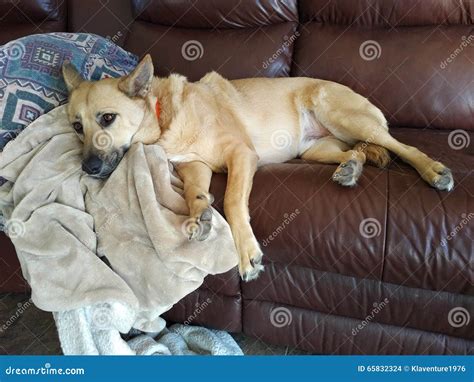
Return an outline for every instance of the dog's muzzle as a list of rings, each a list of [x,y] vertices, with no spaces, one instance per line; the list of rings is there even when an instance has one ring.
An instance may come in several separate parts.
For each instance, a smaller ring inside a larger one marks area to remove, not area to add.
[[[104,162],[99,156],[95,155],[92,155],[82,161],[82,170],[86,172],[87,174],[95,176],[99,175],[102,171],[103,166]]]
[[[109,154],[105,155],[92,154],[88,157],[84,159],[82,163],[82,167],[83,171],[93,177],[98,178],[105,178],[109,176],[116,168],[123,157],[126,149],[116,150]]]

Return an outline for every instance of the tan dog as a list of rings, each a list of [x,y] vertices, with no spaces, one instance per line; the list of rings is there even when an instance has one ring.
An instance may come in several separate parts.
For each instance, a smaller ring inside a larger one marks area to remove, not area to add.
[[[332,179],[344,186],[355,186],[364,164],[367,159],[382,168],[389,162],[388,149],[413,166],[427,183],[439,190],[452,190],[453,180],[450,170],[413,147],[400,143],[389,134],[387,123],[382,112],[365,98],[345,86],[332,82],[308,78],[258,78],[229,81],[212,71],[196,83],[189,83],[184,76],[172,75],[167,78],[155,78],[151,57],[147,55],[132,73],[125,77],[91,82],[82,80],[75,69],[67,63],[63,68],[64,79],[70,92],[68,113],[71,124],[84,142],[83,169],[92,176],[105,177],[112,172],[127,149],[134,142],[162,145],[184,182],[185,197],[196,228],[189,233],[191,238],[202,240],[206,238],[211,228],[211,196],[209,190],[212,172],[229,172],[224,202],[225,215],[230,226],[240,258],[239,272],[244,280],[254,279],[263,268],[261,264],[262,252],[249,224],[248,201],[256,168],[268,163],[277,163],[300,157],[306,160],[339,164]]]

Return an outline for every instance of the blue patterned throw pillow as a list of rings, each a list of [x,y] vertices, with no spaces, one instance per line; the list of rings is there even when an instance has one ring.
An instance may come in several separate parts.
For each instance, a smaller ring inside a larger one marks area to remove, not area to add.
[[[52,33],[27,36],[10,42],[0,47],[0,152],[6,143],[14,138],[30,123],[41,115],[67,101],[67,89],[62,77],[61,67],[65,60],[70,60],[86,80],[97,80],[107,77],[118,77],[127,74],[137,65],[138,57],[122,49],[111,41],[107,39],[96,35],[80,33]]]

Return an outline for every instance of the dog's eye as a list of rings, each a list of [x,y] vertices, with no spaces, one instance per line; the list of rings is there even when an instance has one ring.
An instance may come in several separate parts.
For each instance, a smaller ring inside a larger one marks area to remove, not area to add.
[[[106,127],[113,123],[116,117],[116,114],[110,113],[106,113],[101,116],[100,123],[101,126]]]
[[[79,122],[74,122],[73,125],[74,130],[79,134],[82,134],[83,132],[83,127],[81,123]]]

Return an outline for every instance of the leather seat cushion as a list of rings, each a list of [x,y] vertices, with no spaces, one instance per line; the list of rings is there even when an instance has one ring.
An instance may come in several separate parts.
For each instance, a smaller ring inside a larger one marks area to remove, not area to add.
[[[439,192],[425,183],[413,169],[396,158],[387,170],[366,165],[357,187],[345,188],[334,183],[330,178],[337,166],[300,161],[263,166],[256,173],[250,200],[251,224],[264,253],[264,262],[278,263],[288,267],[297,266],[344,275],[381,281],[418,288],[474,295],[472,275],[468,258],[472,253],[473,224],[464,224],[461,232],[443,246],[440,241],[447,237],[474,208],[474,179],[472,175],[474,159],[469,147],[461,150],[452,150],[448,144],[449,132],[434,130],[393,129],[393,134],[405,143],[415,145],[433,157],[442,161],[453,170],[456,186],[451,192]],[[216,198],[215,206],[223,213],[223,198],[226,176],[219,174],[214,176],[211,189]]]

